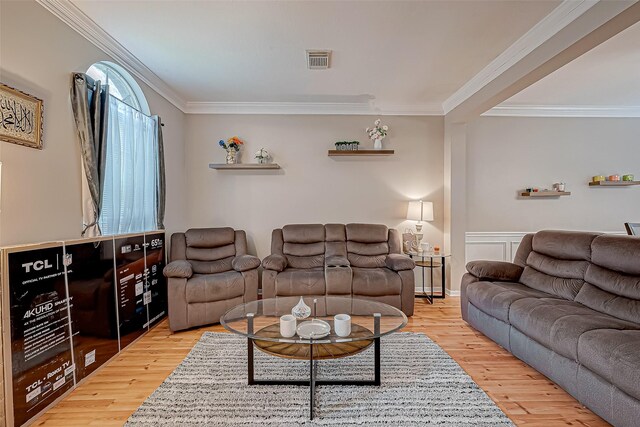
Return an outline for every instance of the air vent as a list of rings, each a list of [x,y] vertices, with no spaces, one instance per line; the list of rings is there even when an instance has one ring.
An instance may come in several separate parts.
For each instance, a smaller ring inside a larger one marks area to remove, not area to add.
[[[307,64],[309,69],[328,69],[330,65],[331,50],[306,50],[307,58]]]

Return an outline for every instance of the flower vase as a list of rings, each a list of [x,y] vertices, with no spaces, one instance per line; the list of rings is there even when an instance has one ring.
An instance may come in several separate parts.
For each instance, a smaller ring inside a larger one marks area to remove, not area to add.
[[[267,158],[265,157],[261,157],[257,158],[258,162],[258,164],[266,164],[267,162]]]
[[[238,162],[238,153],[236,150],[230,149],[228,151],[227,149],[226,160],[226,164],[237,164]]]
[[[374,149],[377,150],[382,150],[382,139],[375,139],[374,142]]]

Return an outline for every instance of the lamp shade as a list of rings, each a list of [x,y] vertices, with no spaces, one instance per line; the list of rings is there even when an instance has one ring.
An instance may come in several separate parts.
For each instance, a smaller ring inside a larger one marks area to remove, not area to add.
[[[434,221],[433,202],[425,202],[421,201],[410,201],[408,206],[407,215],[407,220],[422,221]]]

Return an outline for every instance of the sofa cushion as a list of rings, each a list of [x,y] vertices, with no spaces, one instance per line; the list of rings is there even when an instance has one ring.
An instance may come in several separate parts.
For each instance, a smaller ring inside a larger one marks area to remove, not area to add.
[[[525,298],[551,298],[552,295],[530,288],[520,283],[508,282],[497,282],[479,281],[467,285],[466,292],[468,300],[477,308],[485,313],[494,317],[506,323],[509,323],[509,308],[514,301]]]
[[[640,330],[619,330],[601,329],[583,333],[578,342],[578,359],[580,363],[634,398],[640,399]]]
[[[568,278],[554,276],[541,272],[530,266],[526,266],[520,278],[520,282],[531,288],[554,295],[555,296],[569,300],[573,300],[584,284],[584,279]]]
[[[576,301],[596,311],[610,315],[617,318],[636,323],[640,325],[640,300],[627,298],[608,292],[587,283],[583,287],[577,296]]]
[[[187,281],[186,290],[186,299],[187,303],[200,303],[225,300],[244,295],[244,280],[241,273],[233,271],[215,274],[195,275]]]
[[[186,257],[188,260],[205,261],[213,261],[226,258],[228,257],[232,257],[236,255],[236,248],[234,244],[228,244],[226,245],[208,248],[201,248],[188,246],[186,249]]]
[[[346,224],[346,236],[348,241],[367,243],[372,243],[387,242],[389,237],[388,234],[388,227],[384,225],[374,224]]]
[[[385,268],[387,255],[386,254],[373,256],[354,254],[356,253],[348,253],[347,257],[350,263],[353,267],[370,268]]]
[[[307,243],[324,242],[325,238],[325,227],[320,224],[294,224],[290,225],[285,225],[282,229],[283,241],[290,243]]]
[[[303,256],[299,256],[285,255],[287,261],[287,265],[292,268],[299,269],[310,269],[315,268],[324,267],[325,255]]]
[[[229,257],[213,261],[204,261],[190,260],[189,262],[191,263],[193,272],[200,274],[211,274],[220,273],[232,270],[232,261],[235,257],[231,256]]]
[[[325,295],[325,281],[323,268],[304,269],[287,268],[276,276],[275,283],[276,296],[322,295]]]
[[[352,253],[360,255],[368,256],[385,255],[389,254],[389,246],[387,242],[365,243],[351,241],[347,241],[347,249],[348,253]]]
[[[226,227],[224,228],[212,228],[190,229],[185,232],[186,244],[188,247],[201,248],[209,248],[221,246],[234,243],[235,239],[235,233],[234,228]]]
[[[283,245],[283,252],[285,255],[289,255],[301,257],[320,255],[324,255],[325,251],[325,242],[301,243],[293,243],[285,242]]]
[[[631,275],[640,275],[640,239],[636,236],[625,236],[603,235],[594,239],[592,246],[592,263],[612,270]]]
[[[598,329],[640,329],[640,325],[624,321],[593,310],[576,302],[553,298],[525,298],[513,302],[510,307],[509,314],[509,323],[517,329],[539,343],[568,358],[577,361],[577,350],[579,337],[585,332]]]
[[[536,252],[554,258],[568,260],[580,260],[591,261],[591,244],[595,238],[600,234],[596,233],[591,233],[568,231],[555,231],[547,230],[538,232],[533,236],[532,243],[532,249]]]
[[[402,281],[399,275],[395,272],[386,268],[359,268],[356,267],[352,268],[353,273],[352,286],[352,294],[371,296],[400,295],[402,287]]]

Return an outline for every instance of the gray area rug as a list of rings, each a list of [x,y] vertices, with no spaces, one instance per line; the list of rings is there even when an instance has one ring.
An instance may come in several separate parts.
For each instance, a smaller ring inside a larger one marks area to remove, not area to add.
[[[185,359],[176,369],[127,421],[126,426],[331,426],[514,426],[509,419],[446,352],[424,335],[413,333],[396,333],[382,339],[381,355],[382,365],[382,386],[319,386],[316,391],[316,419],[309,421],[309,388],[300,386],[247,386],[246,381],[246,340],[233,334],[206,332]],[[370,379],[373,374],[373,347],[360,354],[348,358],[318,362],[318,378]],[[283,378],[308,379],[308,362],[273,357],[256,350],[256,379]]]

